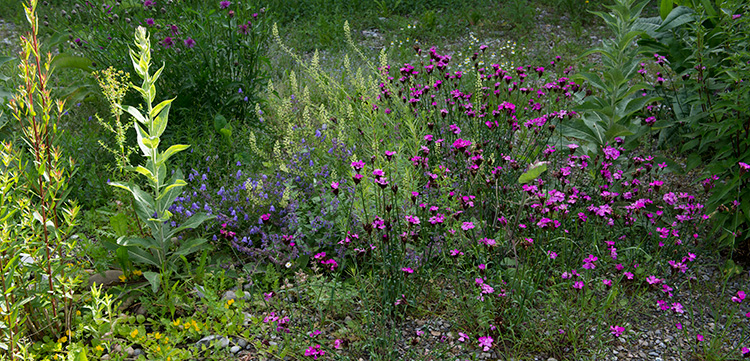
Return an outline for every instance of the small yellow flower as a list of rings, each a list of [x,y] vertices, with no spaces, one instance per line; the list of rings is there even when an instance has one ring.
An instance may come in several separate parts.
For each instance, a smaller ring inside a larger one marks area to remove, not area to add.
[[[103,352],[104,350],[104,349],[101,345],[97,345],[95,348],[96,351],[99,352]]]
[[[126,283],[127,277],[125,275],[121,275],[118,277],[120,281],[124,283],[125,281]]]
[[[66,343],[68,339],[67,336],[62,336],[64,337],[59,338],[57,342],[58,343]]]
[[[178,320],[174,320],[173,323],[174,326],[179,326],[181,322],[180,319],[176,319]]]
[[[130,334],[131,338],[133,338],[137,337],[138,333],[138,329],[134,329]]]
[[[138,270],[134,270],[136,271],[133,271],[133,275],[137,276],[141,276],[142,275],[142,271]]]
[[[153,335],[156,340],[159,340],[162,336],[163,335],[158,332],[154,333]]]
[[[72,334],[71,330],[66,330],[65,333],[67,336],[72,336]]]
[[[225,308],[229,309],[229,307],[236,301],[233,299],[229,299],[226,304],[225,307]]]
[[[161,352],[161,350],[160,346],[157,346],[156,349],[157,352]]]
[[[81,311],[80,310],[76,310],[76,316],[81,316]]]

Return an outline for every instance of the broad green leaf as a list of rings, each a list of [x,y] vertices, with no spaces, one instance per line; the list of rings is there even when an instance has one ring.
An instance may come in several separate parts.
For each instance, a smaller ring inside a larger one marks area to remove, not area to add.
[[[133,247],[129,247],[128,252],[131,260],[135,262],[140,263],[152,265],[156,267],[160,267],[159,261],[150,253],[142,249]]]
[[[653,97],[645,96],[647,97],[640,96],[642,97],[632,98],[626,101],[625,102],[624,109],[621,114],[618,114],[620,118],[625,118],[638,111],[642,110],[646,105],[656,101],[664,99],[660,97]]]
[[[167,237],[171,238],[173,236],[184,230],[189,229],[193,229],[201,225],[204,221],[209,220],[215,218],[215,216],[204,213],[196,213],[190,217],[182,224],[178,227],[174,229],[169,233]]]
[[[547,162],[539,162],[531,165],[529,170],[520,176],[517,183],[525,184],[539,177],[543,172],[547,170]]]
[[[129,220],[130,220],[128,216],[121,212],[111,217],[110,216],[109,221],[110,225],[115,233],[119,237],[127,236],[129,227],[128,226]]]
[[[95,70],[91,67],[92,61],[84,57],[76,56],[64,53],[60,53],[54,57],[51,63],[51,69],[58,69],[75,68],[83,70],[87,72],[91,72]]]
[[[141,114],[139,110],[131,106],[129,106],[125,108],[126,112],[127,112],[133,116],[137,121],[143,124],[147,124],[147,121],[145,117]]]
[[[220,114],[216,114],[214,118],[214,127],[215,131],[220,132],[220,130],[224,128],[227,124],[227,120],[224,116]]]
[[[144,129],[136,122],[134,122],[136,133],[137,138],[137,142],[142,153],[144,157],[150,158],[154,148],[153,148],[146,144],[146,140],[148,135]],[[151,142],[148,143],[151,144]]]
[[[586,72],[578,74],[578,77],[583,79],[589,82],[593,86],[598,89],[604,92],[608,92],[608,87],[601,79],[598,75],[591,73],[584,73]]]
[[[672,11],[674,3],[674,0],[661,0],[660,5],[660,15],[662,19],[662,20],[666,19],[670,12]]]
[[[176,252],[175,250],[174,256],[186,256],[195,252],[208,248],[210,248],[208,244],[206,239],[202,238],[191,238],[181,244],[180,248]]]
[[[166,163],[169,158],[173,155],[181,151],[188,149],[191,145],[172,145],[164,152],[158,155],[157,159],[157,164],[160,165]]]
[[[167,186],[163,189],[159,195],[156,200],[159,201],[168,195],[175,190],[179,190],[180,187],[183,187],[188,184],[183,180],[178,178],[175,182]]]
[[[679,6],[676,8],[674,8],[664,20],[658,30],[659,32],[663,33],[671,30],[679,26],[689,22],[693,21],[695,17],[694,15],[695,11],[693,9],[683,6]]]
[[[143,272],[143,275],[147,280],[150,284],[153,292],[157,293],[160,288],[161,282],[161,278],[159,273],[155,272]]]
[[[150,81],[152,84],[156,84],[157,81],[161,75],[165,67],[165,63],[163,63],[162,67],[161,67],[151,76]],[[155,91],[154,94],[155,96]]]
[[[148,169],[142,166],[138,166],[136,167],[126,167],[126,170],[132,171],[143,175],[153,182],[157,182],[152,172]]]
[[[117,243],[122,246],[129,247],[133,246],[136,247],[148,249],[154,248],[155,249],[160,249],[161,245],[155,240],[151,238],[129,237],[124,237],[118,238]]]
[[[231,138],[232,132],[230,128],[223,128],[218,132],[227,140],[231,140]]]
[[[155,118],[162,110],[163,109],[168,106],[171,106],[171,103],[177,98],[172,98],[174,99],[168,99],[163,101],[154,107],[151,111],[150,116],[151,118]]]
[[[613,140],[616,137],[623,137],[635,134],[629,129],[623,125],[619,124],[613,124],[605,133],[606,140],[609,141]]]
[[[161,110],[158,114],[154,119],[154,126],[153,126],[155,134],[151,135],[155,137],[160,137],[163,133],[167,127],[168,119],[171,103],[174,99],[164,101],[169,103],[162,105],[164,102],[160,103],[158,106],[163,106]]]

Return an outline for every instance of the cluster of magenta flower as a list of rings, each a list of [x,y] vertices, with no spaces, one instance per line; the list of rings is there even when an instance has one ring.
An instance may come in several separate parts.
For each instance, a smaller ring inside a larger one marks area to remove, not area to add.
[[[556,77],[541,67],[528,66],[506,71],[494,65],[477,69],[482,85],[478,94],[465,92],[461,73],[443,73],[450,58],[430,49],[429,63],[422,62],[421,69],[408,64],[398,69],[398,74],[389,74],[390,68],[381,69],[387,79],[380,84],[381,96],[373,109],[389,116],[415,116],[426,124],[422,143],[416,153],[399,154],[395,142],[390,149],[370,150],[369,159],[351,162],[351,182],[356,190],[340,202],[354,207],[353,213],[359,221],[348,224],[340,242],[347,250],[339,262],[361,262],[362,255],[369,254],[372,263],[395,271],[393,278],[416,283],[421,270],[431,271],[449,259],[463,278],[456,286],[457,293],[468,289],[479,302],[497,302],[515,294],[506,272],[509,257],[544,274],[558,274],[557,283],[568,284],[571,293],[590,289],[607,294],[612,287],[627,288],[651,287],[660,294],[658,306],[681,312],[683,308],[672,292],[683,279],[691,277],[688,265],[697,258],[689,248],[701,242],[709,217],[695,196],[667,186],[662,179],[670,171],[664,162],[657,164],[652,156],[627,155],[622,138],[600,149],[597,154],[582,154],[576,142],[554,132],[556,125],[576,115],[568,109],[573,93],[584,90],[565,77]],[[477,343],[486,350],[500,334],[500,328],[488,323]],[[386,292],[393,296],[383,302],[401,306],[416,301],[417,293]],[[618,338],[625,331],[622,325],[613,324],[609,331]],[[409,114],[395,114],[400,108],[394,102],[406,103]],[[338,198],[339,181],[329,187]],[[535,174],[521,183],[526,173]],[[404,167],[411,167],[408,179]]]
[[[366,143],[348,146],[320,131],[302,154],[289,155],[289,173],[266,176],[263,182],[244,179],[230,190],[243,195],[229,200],[249,203],[248,189],[276,192],[264,209],[239,205],[222,212],[219,220],[233,230],[216,233],[247,254],[262,251],[281,263],[305,252],[324,269],[334,271],[352,263],[372,269],[385,291],[378,296],[387,314],[396,314],[424,297],[418,286],[425,274],[439,270],[454,279],[450,292],[472,309],[487,310],[470,324],[462,324],[462,338],[468,343],[472,332],[479,347],[487,350],[504,337],[503,328],[512,327],[513,307],[502,307],[528,292],[517,292],[514,268],[527,267],[535,270],[530,283],[543,292],[550,285],[546,277],[553,275],[555,286],[580,297],[604,297],[615,289],[653,289],[656,309],[685,312],[674,291],[684,280],[693,278],[689,265],[697,258],[691,248],[702,241],[709,217],[696,197],[666,184],[663,179],[670,169],[650,156],[627,154],[622,138],[601,148],[597,154],[583,154],[576,142],[555,132],[557,125],[577,115],[570,110],[574,93],[586,90],[566,77],[572,70],[526,66],[506,71],[495,65],[477,69],[480,86],[469,92],[476,79],[462,82],[463,74],[444,72],[451,59],[430,48],[429,57],[417,67],[407,64],[395,71],[381,69],[380,97],[372,104],[373,114],[399,119],[414,117],[424,124],[417,149],[399,146],[401,128],[389,130],[394,135],[377,143],[381,148],[368,148]],[[605,314],[611,334],[618,338],[625,332],[622,321]],[[200,187],[186,193],[179,201],[185,212],[200,193]],[[292,187],[299,192],[286,208],[279,206],[285,189]],[[331,178],[333,168],[342,174],[341,163],[355,154],[360,158],[346,163],[349,176]],[[314,157],[314,148],[341,156],[331,157],[336,164],[320,163],[326,158]],[[308,350],[308,357],[324,355],[317,344]],[[226,197],[215,190],[209,197]],[[268,241],[277,233],[280,241]]]

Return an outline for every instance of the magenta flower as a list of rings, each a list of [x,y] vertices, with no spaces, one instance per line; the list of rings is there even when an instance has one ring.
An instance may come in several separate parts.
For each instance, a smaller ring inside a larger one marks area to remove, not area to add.
[[[351,167],[356,171],[358,172],[363,169],[365,165],[363,161],[359,160],[360,161],[355,161],[351,163]]]
[[[467,231],[475,228],[475,225],[472,223],[474,222],[463,222],[462,227],[461,225],[462,230]]]
[[[737,296],[732,297],[732,301],[737,303],[741,303],[745,298],[746,296],[745,292],[741,291],[737,291]]]
[[[460,332],[458,332],[459,337],[458,342],[466,342],[469,338],[467,334]]]
[[[750,356],[750,348],[746,347],[742,347],[741,352],[741,354],[744,356],[742,357],[746,357]]]
[[[673,303],[671,308],[674,312],[679,313],[683,313],[685,312],[683,306],[678,302],[674,303]]]
[[[342,349],[342,341],[339,339],[335,339],[334,342],[334,346],[333,344],[334,349]]]
[[[224,9],[228,8],[231,4],[231,2],[226,0],[220,2],[220,9]]]
[[[478,340],[480,348],[481,347],[483,347],[483,351],[488,351],[492,346],[493,341],[494,341],[492,337],[488,336],[484,336],[486,337],[480,337]]]
[[[313,356],[314,360],[318,360],[318,356],[323,356],[325,353],[325,351],[321,350],[321,346],[318,344],[319,345],[312,346],[308,348],[305,352],[304,356]]]
[[[700,334],[697,334],[696,336],[696,340],[697,342],[701,342],[704,341],[704,336]]]
[[[174,46],[174,42],[173,38],[169,37],[165,37],[162,41],[161,43],[165,48],[169,48],[173,46]]]
[[[143,6],[147,8],[155,6],[155,1],[151,0],[146,0],[143,2]]]
[[[584,282],[582,281],[578,281],[574,282],[573,288],[575,288],[581,290],[584,286]]]
[[[195,40],[189,37],[184,40],[184,45],[188,48],[193,48],[196,44]]]
[[[401,268],[402,271],[407,274],[413,274],[414,272],[415,271],[411,268],[407,267],[402,267],[404,268]]]
[[[145,20],[147,25],[149,26],[153,26],[155,23],[155,22],[153,18],[148,18]]]
[[[624,327],[620,326],[614,326],[614,325],[610,327],[610,329],[611,333],[616,337],[620,337],[624,331],[625,330]]]

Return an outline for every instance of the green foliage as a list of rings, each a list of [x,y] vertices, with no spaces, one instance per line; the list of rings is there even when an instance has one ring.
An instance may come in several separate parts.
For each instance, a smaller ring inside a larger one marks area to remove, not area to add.
[[[629,139],[636,139],[646,129],[641,127],[634,117],[647,105],[662,98],[651,96],[641,96],[640,91],[651,88],[648,84],[635,82],[639,65],[642,61],[643,50],[633,46],[638,37],[643,33],[638,27],[638,19],[648,0],[634,4],[634,0],[624,0],[607,7],[611,13],[595,12],[596,15],[603,19],[607,26],[614,34],[614,38],[605,40],[601,46],[588,51],[581,55],[581,59],[593,54],[601,55],[603,69],[600,74],[586,72],[579,74],[578,79],[585,81],[596,93],[585,97],[575,110],[582,113],[581,119],[563,126],[561,130],[564,135],[587,141],[583,148],[586,153],[594,153],[606,144],[612,143],[616,137],[634,136]]]
[[[681,151],[691,155],[688,159],[688,170],[705,163],[706,191],[712,190],[707,206],[715,221],[714,230],[721,245],[744,248],[750,247],[750,229],[747,225],[750,220],[750,191],[740,163],[750,163],[750,114],[746,106],[750,100],[750,87],[746,79],[750,76],[750,41],[750,20],[744,15],[750,8],[743,1],[726,1],[717,6],[705,1],[689,1],[677,2],[662,0],[660,16],[644,20],[641,26],[648,36],[639,42],[643,49],[657,57],[662,80],[655,82],[655,90],[664,96],[663,105],[657,113],[656,127],[660,132],[660,141],[665,144],[679,145]]]
[[[117,182],[109,183],[113,186],[125,189],[133,195],[135,211],[142,223],[146,224],[151,234],[145,237],[123,236],[118,239],[118,244],[127,247],[131,260],[157,268],[159,273],[145,272],[144,275],[151,285],[154,293],[158,292],[163,282],[165,290],[169,291],[169,280],[166,276],[175,270],[178,259],[204,248],[206,240],[201,238],[191,238],[183,240],[178,249],[174,249],[175,242],[174,238],[180,231],[196,228],[204,221],[214,217],[198,212],[178,227],[173,229],[167,222],[172,218],[169,209],[185,183],[181,171],[177,170],[169,181],[165,181],[167,174],[167,162],[171,156],[187,148],[187,145],[174,145],[161,153],[158,149],[161,136],[166,129],[172,100],[166,100],[153,107],[153,103],[156,97],[156,82],[162,73],[164,66],[151,75],[148,70],[151,64],[150,42],[146,29],[140,26],[136,31],[135,40],[137,51],[131,49],[130,56],[137,73],[144,81],[140,87],[133,85],[134,89],[142,95],[146,108],[144,113],[131,106],[127,107],[126,111],[133,116],[139,148],[146,160],[145,165],[127,168],[129,171],[144,175],[151,189],[151,194],[145,192],[137,184]]]
[[[90,67],[101,70],[112,67],[129,71],[128,55],[129,37],[138,25],[147,26],[155,39],[152,56],[157,63],[165,62],[173,65],[165,71],[161,89],[169,98],[176,98],[172,105],[173,111],[178,116],[172,125],[177,128],[192,127],[187,120],[211,121],[210,113],[223,112],[228,118],[248,121],[256,118],[252,113],[255,103],[260,102],[257,92],[264,86],[266,65],[270,65],[265,55],[268,27],[265,9],[250,3],[234,3],[225,8],[220,8],[220,2],[187,1],[159,2],[153,6],[143,6],[143,2],[126,1],[113,4],[102,2],[72,1],[57,11],[67,11],[65,18],[52,16],[50,25],[70,48],[59,60],[71,66]]]
[[[69,314],[73,310],[74,290],[81,280],[78,267],[72,264],[69,257],[77,244],[72,232],[79,212],[78,204],[66,200],[73,161],[65,158],[59,147],[58,126],[65,102],[53,99],[49,87],[51,54],[44,60],[37,35],[36,0],[31,0],[23,6],[31,29],[21,40],[20,65],[21,83],[10,102],[12,114],[22,132],[23,152],[11,143],[3,143],[0,152],[0,224],[0,282],[0,314],[2,321],[0,342],[11,358],[23,357],[24,345],[30,340],[38,341],[44,338],[60,337],[71,327]]]

